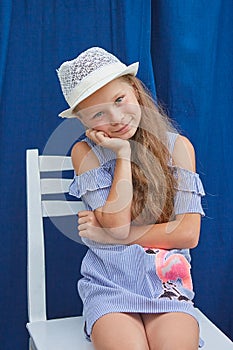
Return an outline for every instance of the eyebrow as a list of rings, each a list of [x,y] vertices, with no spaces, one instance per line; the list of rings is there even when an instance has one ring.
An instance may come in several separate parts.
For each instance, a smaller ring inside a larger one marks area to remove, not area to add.
[[[114,100],[118,97],[120,96],[118,95],[124,95],[125,94],[125,90],[120,89],[113,97],[112,100]]]

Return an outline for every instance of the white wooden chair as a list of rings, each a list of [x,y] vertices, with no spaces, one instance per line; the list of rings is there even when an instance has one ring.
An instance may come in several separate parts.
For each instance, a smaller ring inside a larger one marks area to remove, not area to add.
[[[88,350],[93,349],[92,344],[86,340],[83,334],[83,320],[82,316],[54,319],[47,320],[46,312],[45,260],[43,218],[71,215],[76,215],[79,210],[83,209],[82,202],[76,201],[68,201],[64,195],[63,200],[43,200],[42,196],[46,194],[67,193],[71,179],[51,178],[45,178],[45,174],[54,171],[63,171],[72,169],[71,157],[39,155],[37,149],[27,150],[27,212],[28,234],[28,311],[29,320],[27,327],[30,337],[30,349],[35,350]],[[201,311],[197,310],[200,316],[201,337],[205,340],[204,350],[228,350],[233,349],[233,344]],[[41,175],[43,172],[43,179]]]

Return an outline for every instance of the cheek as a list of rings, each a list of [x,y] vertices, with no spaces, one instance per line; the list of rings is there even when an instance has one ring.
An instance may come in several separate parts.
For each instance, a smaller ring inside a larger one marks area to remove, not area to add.
[[[131,102],[127,104],[126,103],[123,107],[122,105],[122,112],[129,114],[137,115],[141,114],[141,109],[138,103],[136,101],[135,103]]]
[[[86,122],[85,126],[88,128],[89,128],[101,131],[102,129],[106,127],[106,125],[105,127],[106,122],[99,120],[90,120]]]
[[[106,134],[109,128],[109,124],[103,123],[95,123],[95,124],[90,127],[94,129],[94,130],[106,132]]]
[[[141,118],[141,109],[139,105],[138,106],[136,105],[131,105],[129,109],[128,109],[126,114],[130,115],[134,118],[133,119],[134,122],[136,127],[140,122]]]

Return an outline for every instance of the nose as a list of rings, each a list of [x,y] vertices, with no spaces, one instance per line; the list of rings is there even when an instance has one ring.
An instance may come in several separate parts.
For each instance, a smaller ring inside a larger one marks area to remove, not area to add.
[[[124,115],[121,113],[122,112],[116,109],[111,109],[110,114],[110,123],[113,127],[115,125],[121,124],[123,123]]]

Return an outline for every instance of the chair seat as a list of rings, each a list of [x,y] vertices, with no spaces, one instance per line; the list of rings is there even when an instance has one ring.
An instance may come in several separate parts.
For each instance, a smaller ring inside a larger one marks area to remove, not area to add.
[[[86,340],[83,331],[83,326],[84,322],[83,317],[74,317],[42,321],[33,322],[26,324],[31,337],[37,349],[44,350],[89,350],[93,349],[92,344]],[[200,322],[201,336],[205,343],[203,350],[233,350],[233,343],[199,310],[197,309]]]
[[[73,317],[42,321],[32,322],[27,324],[27,328],[32,339],[36,349],[43,350],[93,350],[93,347],[91,343],[85,339],[85,336],[83,330],[83,323],[84,325],[83,317]]]
[[[199,318],[200,328],[200,335],[202,339],[203,339],[205,344],[203,348],[201,349],[206,350],[233,350],[233,344],[230,339],[213,324],[199,309],[196,309]]]

